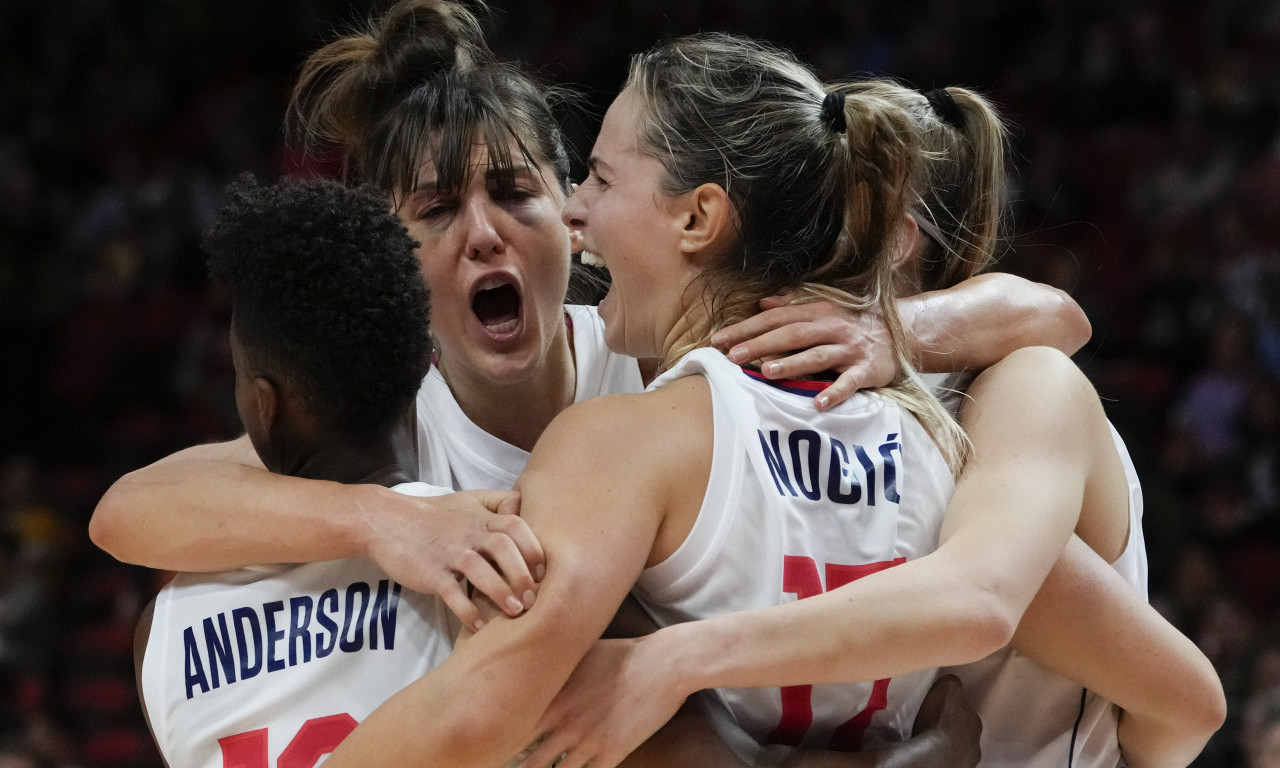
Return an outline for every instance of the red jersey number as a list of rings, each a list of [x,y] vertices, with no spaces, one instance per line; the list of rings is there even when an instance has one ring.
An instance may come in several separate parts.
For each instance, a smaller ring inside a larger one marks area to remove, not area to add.
[[[811,685],[786,686],[780,689],[782,709],[779,725],[766,737],[765,744],[800,745],[812,724]],[[860,749],[863,736],[874,714],[887,706],[887,694],[890,678],[875,681],[867,706],[833,731],[828,748],[839,751],[856,751]],[[797,556],[784,556],[783,591],[797,595],[798,600],[824,593],[823,579],[813,558]],[[892,560],[862,565],[826,564],[826,591],[833,590],[865,576],[905,562],[905,557]]]
[[[335,750],[357,725],[356,720],[348,714],[344,713],[307,720],[282,752],[276,762],[276,768],[314,768],[321,758]],[[223,768],[269,768],[268,739],[268,729],[264,728],[218,739],[223,757]]]

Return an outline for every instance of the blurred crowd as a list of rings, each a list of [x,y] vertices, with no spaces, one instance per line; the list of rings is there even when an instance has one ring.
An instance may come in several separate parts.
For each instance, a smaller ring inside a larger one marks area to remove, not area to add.
[[[1280,332],[1280,3],[1275,0],[646,0],[493,0],[495,49],[552,82],[573,85],[585,99],[565,120],[580,153],[625,72],[626,56],[667,35],[713,29],[743,32],[788,46],[827,74],[890,73],[922,88],[961,83],[988,93],[1015,126],[1016,172],[1008,181],[1015,204],[1001,268],[1068,290],[1091,316],[1094,339],[1077,355],[1130,447],[1144,483],[1152,601],[1209,654],[1226,683],[1230,720],[1197,765],[1280,767]],[[353,0],[96,0],[5,0],[0,10],[0,393],[0,768],[149,768],[160,765],[137,706],[132,667],[132,623],[163,575],[116,562],[90,545],[84,529],[95,502],[114,478],[182,446],[237,435],[225,339],[226,313],[207,288],[198,237],[217,209],[224,184],[245,170],[267,178],[312,168],[286,148],[280,128],[287,89],[303,57],[334,29],[381,6]]]

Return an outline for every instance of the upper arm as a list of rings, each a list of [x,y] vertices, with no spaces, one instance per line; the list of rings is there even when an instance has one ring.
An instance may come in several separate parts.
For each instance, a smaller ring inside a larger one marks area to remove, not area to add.
[[[1091,422],[1101,416],[1100,406],[1087,379],[1065,355],[1047,348],[1028,348],[1012,354],[974,379],[961,412],[961,421],[973,443],[973,455],[960,476],[944,521],[940,548],[966,564],[964,570],[1011,608],[1015,622],[1059,555],[1078,520],[1086,484],[1093,469]]]
[[[671,502],[671,487],[681,485],[684,469],[667,448],[689,424],[660,392],[598,398],[573,406],[558,417],[542,435],[518,484],[522,500],[521,511],[545,548],[547,571],[532,609],[517,619],[499,616],[459,647],[445,664],[392,699],[358,727],[330,760],[335,767],[349,764],[482,766],[501,763],[531,742],[537,720],[605,627],[646,563]],[[421,711],[441,713],[423,723]]]

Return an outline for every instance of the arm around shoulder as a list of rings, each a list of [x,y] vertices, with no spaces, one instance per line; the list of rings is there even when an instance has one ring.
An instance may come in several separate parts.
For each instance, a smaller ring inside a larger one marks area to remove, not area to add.
[[[922,371],[945,372],[981,369],[993,364],[1015,349],[1037,345],[1053,347],[1069,355],[1079,350],[1091,337],[1091,325],[1079,306],[1065,291],[1006,273],[995,272],[976,276],[948,289],[928,292],[898,302]]]

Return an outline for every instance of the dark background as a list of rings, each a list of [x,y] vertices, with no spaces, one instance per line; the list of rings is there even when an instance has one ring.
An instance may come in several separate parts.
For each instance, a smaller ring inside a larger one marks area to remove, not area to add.
[[[1243,766],[1243,749],[1280,686],[1276,609],[1280,587],[1280,3],[1255,1],[873,0],[543,2],[494,2],[493,45],[503,57],[522,61],[547,82],[575,85],[594,106],[569,120],[576,149],[585,154],[594,125],[625,73],[626,56],[668,35],[709,29],[739,31],[789,46],[829,78],[846,73],[890,73],[923,87],[966,84],[989,94],[1015,126],[1014,237],[1001,268],[1069,290],[1090,314],[1095,337],[1075,358],[1095,382],[1144,479],[1152,600],[1215,661],[1228,691],[1231,719],[1198,764]],[[381,5],[330,0],[2,0],[0,7],[0,501],[0,766],[158,766],[136,704],[129,648],[133,620],[158,583],[157,573],[118,564],[89,545],[84,529],[96,499],[115,477],[185,445],[236,434],[223,310],[207,289],[197,238],[216,210],[224,184],[246,169],[268,179],[302,166],[283,146],[280,124],[287,89],[303,57],[335,28]]]

